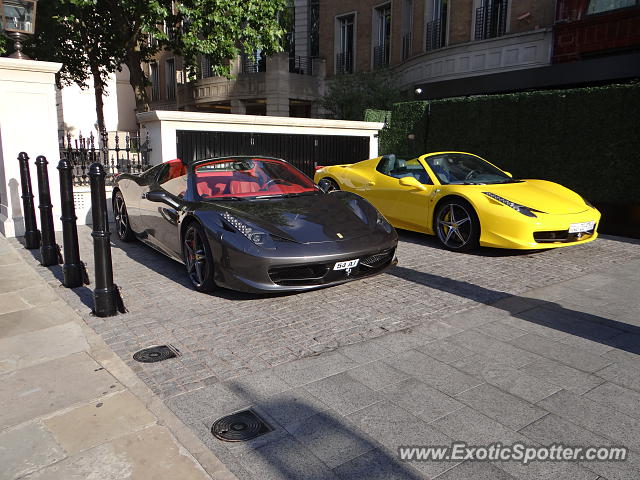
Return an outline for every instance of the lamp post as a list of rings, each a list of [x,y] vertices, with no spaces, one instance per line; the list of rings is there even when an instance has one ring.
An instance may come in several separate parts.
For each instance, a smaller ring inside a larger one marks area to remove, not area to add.
[[[28,36],[33,34],[35,30],[36,8],[37,0],[0,0],[0,14],[1,28],[4,34],[9,38],[14,41],[14,47],[15,51],[8,58],[12,58],[28,60],[31,59],[21,51],[23,47],[22,43]]]

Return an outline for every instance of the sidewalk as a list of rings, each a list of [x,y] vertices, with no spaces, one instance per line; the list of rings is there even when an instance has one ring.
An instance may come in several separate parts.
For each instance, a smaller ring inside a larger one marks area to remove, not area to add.
[[[0,235],[0,406],[0,480],[27,479],[59,480],[82,479],[116,480],[128,479],[231,480],[236,478],[219,461],[157,398],[84,322],[22,258],[4,237]]]

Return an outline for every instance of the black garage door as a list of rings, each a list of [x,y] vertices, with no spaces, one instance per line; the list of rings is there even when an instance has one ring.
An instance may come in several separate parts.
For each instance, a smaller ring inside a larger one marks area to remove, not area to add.
[[[367,159],[369,155],[369,137],[345,136],[310,135],[228,132],[177,131],[177,149],[178,157],[187,161],[192,161],[207,158],[234,155],[259,155],[282,158],[288,161],[308,175],[313,177],[315,165],[331,165],[356,162]]]

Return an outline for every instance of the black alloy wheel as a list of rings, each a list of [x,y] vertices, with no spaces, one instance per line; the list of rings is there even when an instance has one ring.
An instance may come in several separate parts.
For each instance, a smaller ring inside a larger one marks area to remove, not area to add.
[[[472,207],[466,201],[459,199],[455,199],[444,202],[438,209],[435,217],[436,223],[436,232],[440,241],[447,250],[464,252],[477,248],[479,244],[480,226],[477,215]]]
[[[131,228],[129,221],[128,213],[123,195],[120,191],[116,191],[113,201],[113,207],[115,222],[116,232],[119,239],[124,242],[129,242],[135,240],[135,234]]]
[[[333,179],[329,178],[323,178],[318,182],[318,186],[326,193],[328,193],[332,191],[336,191],[341,190],[339,186]]]
[[[187,227],[183,242],[183,256],[188,275],[195,289],[201,292],[210,292],[215,290],[213,257],[205,234],[200,224],[195,222]]]

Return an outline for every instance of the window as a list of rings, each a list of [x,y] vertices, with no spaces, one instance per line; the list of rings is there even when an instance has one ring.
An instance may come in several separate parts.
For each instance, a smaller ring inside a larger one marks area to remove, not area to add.
[[[355,15],[353,14],[337,18],[338,24],[338,51],[336,59],[336,73],[353,73],[355,44],[354,31],[354,25]]]
[[[160,175],[158,183],[162,189],[175,196],[183,196],[187,188],[187,169],[185,164],[183,164],[181,160],[173,160],[166,163],[163,170]]]
[[[266,71],[266,56],[262,50],[257,49],[250,53],[246,53],[242,55],[241,61],[242,65],[242,73],[249,74],[257,73]]]
[[[430,8],[427,18],[429,19],[426,25],[426,51],[437,49],[446,45],[447,18],[448,0],[427,0]]]
[[[636,6],[640,5],[640,0],[590,0],[588,6],[587,11],[587,15],[601,13],[614,10]]]
[[[402,27],[402,59],[404,60],[411,56],[412,35],[413,13],[413,0],[405,0],[403,5],[403,9],[402,16],[403,14]]]
[[[376,31],[374,35],[374,56],[373,60],[374,68],[381,68],[389,65],[389,57],[390,49],[389,49],[391,34],[391,4],[387,4],[375,9],[374,15]]]
[[[151,94],[151,101],[155,101],[160,99],[160,92],[159,77],[158,64],[154,62],[149,65],[150,69]]]
[[[475,40],[481,40],[501,36],[506,33],[508,0],[483,0],[481,7],[476,10]]]
[[[176,96],[176,78],[175,59],[170,59],[165,61],[165,77],[166,99],[169,100],[175,100]]]
[[[428,174],[418,159],[406,160],[396,158],[395,155],[388,155],[383,157],[376,168],[379,173],[398,179],[406,177],[413,177],[421,183],[426,185],[433,184]]]
[[[309,16],[308,24],[309,28],[308,52],[311,57],[319,57],[319,0],[309,0],[308,8]]]

